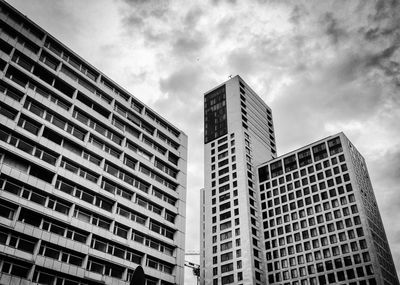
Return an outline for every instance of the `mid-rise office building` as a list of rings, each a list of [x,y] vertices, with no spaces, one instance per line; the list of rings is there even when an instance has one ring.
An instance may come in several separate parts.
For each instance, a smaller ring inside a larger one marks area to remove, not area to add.
[[[185,227],[187,148],[187,136],[52,36],[5,2],[0,2],[0,284],[128,284],[132,273],[139,264],[143,267],[146,277],[146,284],[183,284]]]
[[[344,134],[339,133],[269,161],[258,168],[259,190],[261,204],[263,236],[265,248],[267,284],[313,285],[334,284],[374,285],[399,284],[395,268],[364,159]]]
[[[239,76],[235,76],[226,82],[206,93],[204,112],[205,127],[204,136],[205,150],[204,157],[205,161],[204,166],[205,170],[204,187],[201,191],[201,243],[200,250],[201,284],[262,284],[265,277],[263,273],[263,245],[262,240],[257,186],[255,166],[274,157],[276,152],[271,110],[258,96]]]

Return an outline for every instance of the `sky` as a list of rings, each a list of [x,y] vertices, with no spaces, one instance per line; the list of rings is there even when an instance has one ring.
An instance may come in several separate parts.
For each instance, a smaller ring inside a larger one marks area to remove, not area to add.
[[[186,250],[199,250],[199,190],[203,185],[203,93],[229,79],[230,75],[240,75],[272,109],[278,153],[280,155],[330,135],[343,131],[365,157],[396,267],[400,274],[400,109],[400,1],[394,0],[292,0],[255,0],[251,1],[219,0],[192,1],[115,0],[9,0],[10,3],[139,99],[186,133],[189,137],[187,199]],[[184,284],[196,284],[191,272],[187,269]],[[194,261],[196,257],[191,256],[187,258]]]

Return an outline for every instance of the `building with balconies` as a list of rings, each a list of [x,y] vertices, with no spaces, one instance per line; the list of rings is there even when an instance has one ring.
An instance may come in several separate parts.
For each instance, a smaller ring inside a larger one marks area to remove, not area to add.
[[[146,275],[146,284],[183,284],[185,235],[187,137],[184,133],[87,62],[55,38],[4,1],[0,1],[0,228],[0,284],[24,284],[28,282],[44,284],[127,284],[136,267],[141,264]]]

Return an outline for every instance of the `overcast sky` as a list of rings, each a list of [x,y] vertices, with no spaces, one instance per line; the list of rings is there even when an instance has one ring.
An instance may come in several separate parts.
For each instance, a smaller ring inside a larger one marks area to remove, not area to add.
[[[229,76],[238,74],[272,107],[279,155],[342,130],[365,157],[397,269],[400,273],[400,170],[400,8],[398,0],[299,1],[217,1],[151,1],[95,0],[89,1],[67,0],[13,0],[9,2],[57,38],[182,130],[189,136],[187,220],[187,250],[199,250],[199,190],[203,184],[203,93],[226,80]],[[186,274],[187,284],[195,284],[190,272]]]

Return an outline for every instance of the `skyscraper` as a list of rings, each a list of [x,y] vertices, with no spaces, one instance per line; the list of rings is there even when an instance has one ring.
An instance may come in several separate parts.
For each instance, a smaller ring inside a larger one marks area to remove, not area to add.
[[[204,117],[205,123],[204,139],[205,145],[204,160],[205,175],[204,188],[201,192],[201,247],[200,252],[201,284],[261,284],[265,277],[263,273],[262,241],[259,206],[256,182],[255,166],[274,157],[276,152],[271,110],[239,76],[236,76],[205,94],[204,105]]]
[[[380,284],[399,284],[394,265],[364,159],[343,133],[332,136],[276,158],[276,153],[271,111],[240,77],[236,76],[205,94],[204,112],[205,158],[204,188],[201,192],[201,243],[200,247],[201,267],[201,284],[273,284],[296,285],[348,284],[354,285]]]
[[[399,284],[390,250],[364,159],[343,133],[339,133],[274,159],[260,166],[258,172],[264,242],[265,246],[266,265],[265,270],[268,276],[268,284],[308,284],[312,285],[335,284]]]
[[[5,2],[0,0],[0,233],[0,284],[23,284],[28,281],[43,284],[127,284],[135,268],[141,264],[146,275],[146,284],[183,284],[187,148],[187,136],[52,36]]]

